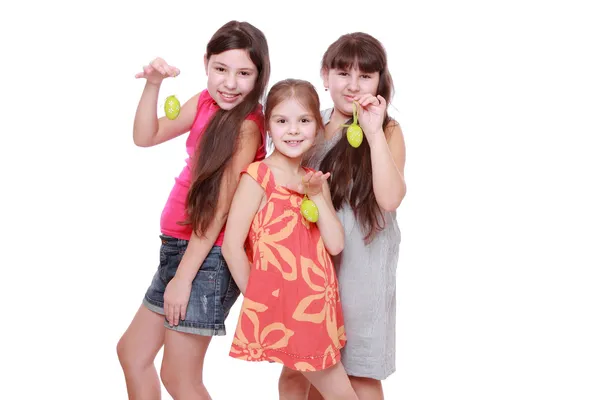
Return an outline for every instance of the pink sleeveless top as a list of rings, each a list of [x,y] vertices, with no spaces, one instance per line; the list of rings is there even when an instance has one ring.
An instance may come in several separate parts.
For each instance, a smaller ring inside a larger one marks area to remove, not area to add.
[[[191,239],[192,229],[190,225],[181,225],[177,223],[187,220],[186,203],[187,195],[191,184],[192,174],[191,166],[193,162],[195,152],[204,131],[209,122],[219,108],[217,104],[212,98],[207,90],[204,90],[199,97],[196,116],[188,137],[186,143],[186,148],[188,156],[186,163],[178,178],[175,178],[175,182],[162,213],[160,222],[161,234],[171,236],[180,239],[187,240]],[[261,145],[257,151],[254,161],[264,160],[266,153],[264,123],[264,117],[262,111],[262,106],[259,105],[255,111],[247,116],[245,120],[251,120],[256,123],[261,133],[262,137]],[[215,243],[216,246],[222,246],[225,228],[224,226]]]

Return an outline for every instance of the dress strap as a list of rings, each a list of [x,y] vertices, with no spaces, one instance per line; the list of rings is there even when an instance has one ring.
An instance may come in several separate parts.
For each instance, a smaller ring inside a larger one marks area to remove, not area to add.
[[[249,165],[242,173],[246,173],[256,181],[265,191],[269,195],[274,191],[275,187],[275,180],[273,174],[264,162],[260,161],[259,162],[255,162]]]

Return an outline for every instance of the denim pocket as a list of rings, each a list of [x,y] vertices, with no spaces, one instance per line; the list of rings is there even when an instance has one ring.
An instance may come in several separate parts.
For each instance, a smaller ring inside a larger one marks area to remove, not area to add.
[[[211,254],[209,253],[205,259],[199,270],[199,271],[212,272],[218,272],[223,268],[224,261],[220,255],[216,254]]]

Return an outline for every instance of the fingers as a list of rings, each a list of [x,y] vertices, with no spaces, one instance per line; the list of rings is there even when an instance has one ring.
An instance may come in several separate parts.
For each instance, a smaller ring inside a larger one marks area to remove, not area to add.
[[[322,186],[327,180],[330,176],[330,174],[329,172],[324,174],[323,173],[319,171],[315,176],[316,182],[314,183],[318,186],[317,187],[321,188]],[[319,175],[317,178],[317,174]]]
[[[135,76],[136,79],[143,78],[147,78],[147,77],[153,70],[151,66],[149,65],[145,65],[142,70],[142,72],[137,73]]]
[[[312,175],[309,181],[308,179],[307,186],[309,187],[313,190],[320,190],[322,186],[327,180],[329,178],[331,174],[328,172],[324,174],[323,172],[319,171],[318,171],[314,173],[311,173]]]
[[[302,181],[304,184],[308,184],[310,181],[314,174],[314,172],[310,171],[303,176]]]
[[[362,106],[364,101],[370,97],[374,97],[373,95],[369,94],[361,94],[363,95],[358,95],[354,97],[355,102]]]
[[[165,302],[164,304],[165,318],[166,318],[169,325],[173,326],[173,307],[169,304]]]
[[[150,67],[154,69],[164,76],[167,75],[166,70],[167,63],[162,59],[160,58],[155,58],[155,59],[151,61],[149,67]]]
[[[172,307],[173,313],[172,321],[171,325],[176,326],[178,325],[180,317],[180,307],[177,305]]]
[[[143,78],[147,78],[154,70],[154,69],[150,64],[143,66],[143,71],[136,74],[135,77],[136,79]]]
[[[317,186],[314,185],[318,185],[319,180],[322,175],[323,174],[319,171],[315,172],[317,173],[311,171],[307,173],[304,177],[303,181],[304,181],[306,185],[306,189],[309,190]]]
[[[178,305],[176,305],[165,303],[164,305],[165,313],[165,317],[167,320],[170,326],[177,326],[179,322],[182,308],[185,310],[185,307]],[[181,320],[185,319],[182,316]],[[184,312],[183,315],[185,315],[185,311]]]
[[[285,188],[296,192],[301,194],[319,192],[324,182],[329,178],[331,174],[329,172],[324,174],[323,172],[319,171],[314,172],[309,170],[301,179],[302,183],[300,184],[291,184],[285,185]]]
[[[173,77],[179,75],[180,71],[179,69],[175,67],[168,64],[164,59],[160,58],[155,58],[150,64],[150,66],[166,77],[168,76]]]
[[[181,321],[185,320],[186,314],[187,304],[184,304],[180,306],[180,319]]]
[[[156,72],[164,77],[175,77],[180,74],[180,70],[177,68],[166,63],[166,61],[161,58],[155,58],[147,65],[143,66],[143,72],[135,74],[135,78],[146,78],[154,72]]]
[[[166,69],[167,69],[168,75],[171,77],[175,77],[179,75],[180,71],[178,68],[171,66],[168,65]]]
[[[323,175],[324,174],[320,171],[318,171],[312,176],[311,181],[318,184],[319,183],[321,182]]]
[[[376,106],[382,105],[386,105],[386,101],[383,97],[379,95],[375,96],[371,94],[363,94],[365,95],[357,96],[354,98],[357,103],[363,108],[367,108],[370,104],[372,104]],[[360,113],[360,108],[359,111]]]

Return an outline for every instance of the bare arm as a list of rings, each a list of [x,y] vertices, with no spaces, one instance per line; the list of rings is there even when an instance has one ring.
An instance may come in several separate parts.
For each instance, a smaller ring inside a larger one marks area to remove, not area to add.
[[[317,207],[319,212],[319,216],[316,223],[318,227],[326,249],[332,255],[337,255],[344,249],[344,230],[335,211],[330,195],[330,190],[327,183],[330,173],[323,174],[320,170],[315,172],[309,171],[303,178],[301,184],[296,184],[286,185],[286,187],[299,193],[305,194],[314,202]]]
[[[399,125],[393,121],[386,128],[387,134],[384,134],[383,130],[370,138],[369,143],[371,150],[371,162],[373,174],[373,186],[374,192],[377,202],[381,208],[387,211],[395,211],[401,203],[406,193],[406,184],[404,178],[405,154],[405,145],[403,135]]]
[[[156,58],[148,65],[144,66],[143,71],[135,75],[137,79],[146,79],[146,83],[139,102],[135,117],[133,131],[133,140],[136,145],[142,147],[149,147],[164,142],[189,131],[191,128],[196,114],[199,94],[195,95],[183,105],[177,118],[173,120],[163,117],[158,120],[157,113],[158,98],[160,90],[160,87],[164,79],[177,76],[179,73],[179,69],[166,63],[162,58]]]
[[[253,179],[245,173],[241,178],[230,208],[222,251],[233,278],[243,295],[245,295],[249,277],[251,266],[244,249],[244,245],[251,225],[254,217],[258,211],[261,203],[265,195],[263,188]]]
[[[317,221],[317,225],[321,234],[325,247],[330,255],[337,255],[344,249],[344,232],[343,227],[335,211],[330,195],[329,187],[326,181],[322,184],[322,192],[316,195],[310,196],[310,199],[314,201],[318,208],[319,212],[319,217]]]
[[[173,325],[178,324],[180,317],[185,319],[185,313],[191,290],[191,284],[207,255],[213,246],[226,221],[230,206],[241,172],[254,160],[256,152],[261,142],[261,134],[256,124],[251,121],[245,121],[242,127],[239,138],[240,142],[239,146],[223,176],[216,210],[213,219],[201,237],[193,234],[175,275],[168,285],[164,297],[166,319]]]
[[[370,147],[371,163],[373,175],[373,188],[377,203],[384,211],[395,211],[398,207],[406,194],[406,187],[404,179],[405,149],[403,134],[397,122],[391,121],[383,128],[383,123],[386,114],[387,102],[381,95],[374,96],[369,93],[359,97],[355,97],[356,102],[361,106],[357,108],[358,117]]]
[[[203,237],[195,236],[194,244],[191,240],[179,266],[176,274],[183,278],[187,281],[191,282],[195,276],[206,256],[208,254],[227,220],[230,207],[241,173],[254,159],[261,140],[261,134],[256,124],[251,121],[245,121],[239,138],[240,142],[239,148],[234,155],[231,163],[225,171],[222,181],[216,210],[213,218]]]
[[[157,107],[160,84],[156,85],[147,81],[138,106],[135,117],[133,131],[133,140],[136,145],[142,147],[150,147],[167,141],[189,131],[191,128],[196,115],[198,101],[200,94],[198,93],[186,102],[181,108],[179,116],[175,119],[171,120],[165,117],[157,118]]]

